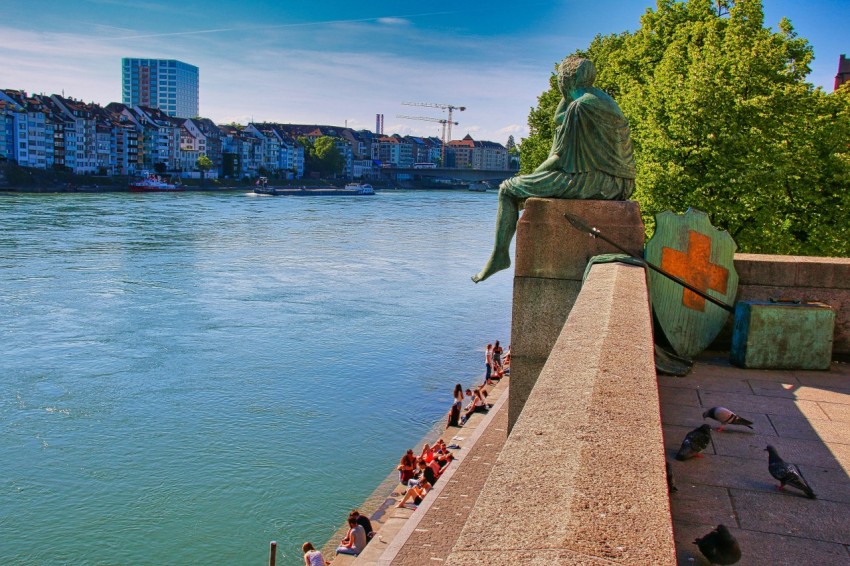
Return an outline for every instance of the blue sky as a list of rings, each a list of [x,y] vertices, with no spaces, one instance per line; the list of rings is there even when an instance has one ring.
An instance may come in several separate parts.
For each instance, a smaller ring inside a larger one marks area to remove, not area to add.
[[[468,107],[455,115],[454,139],[470,133],[474,138],[504,143],[511,133],[518,139],[527,134],[527,113],[545,87],[554,64],[576,48],[586,47],[597,33],[605,34],[637,29],[641,15],[656,3],[650,0],[581,0],[463,2],[436,0],[415,3],[380,1],[345,2],[338,0],[256,2],[248,0],[141,0],[40,0],[36,3],[6,0],[0,5],[0,88],[22,89],[32,93],[56,93],[102,104],[120,100],[121,57],[175,58],[200,67],[200,113],[220,123],[258,121],[331,124],[373,129],[377,112],[385,115],[385,132],[439,136],[439,123],[398,119],[397,115],[442,117],[440,110],[401,105],[403,101],[442,103]],[[816,58],[809,80],[831,92],[840,53],[850,54],[850,3],[846,0],[764,0],[767,25],[775,29],[782,16],[789,16],[797,32],[813,44]]]

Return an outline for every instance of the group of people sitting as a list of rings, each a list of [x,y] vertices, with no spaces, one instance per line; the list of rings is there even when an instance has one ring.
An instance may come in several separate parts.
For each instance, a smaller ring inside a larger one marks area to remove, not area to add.
[[[432,447],[426,443],[418,457],[411,448],[402,457],[397,467],[400,483],[406,488],[403,497],[395,507],[403,508],[410,500],[416,507],[434,486],[449,464],[455,459],[449,448],[460,448],[455,445],[448,445],[440,438]],[[488,343],[486,353],[486,370],[484,383],[478,387],[464,389],[461,384],[456,384],[454,391],[454,401],[449,412],[446,428],[462,426],[474,412],[487,412],[493,405],[486,402],[488,394],[485,387],[500,379],[509,371],[510,361],[510,346],[505,353],[497,340],[494,345]],[[348,516],[348,531],[336,550],[337,554],[359,555],[374,535],[369,518],[354,510]],[[324,566],[330,563],[325,560],[320,551],[316,550],[311,543],[306,542],[303,547],[305,566]]]
[[[403,455],[397,467],[400,483],[407,488],[397,507],[405,507],[408,501],[412,500],[414,505],[419,505],[424,497],[431,489],[450,463],[454,460],[454,456],[450,451],[443,440],[439,439],[432,448],[427,442],[423,447],[421,454],[417,458],[411,448]]]
[[[474,390],[468,388],[464,391],[461,384],[456,384],[454,391],[454,401],[450,408],[446,425],[446,429],[453,426],[458,427],[464,425],[471,415],[476,412],[486,412],[493,406],[487,402],[488,393],[483,386],[476,387]],[[467,398],[469,400],[464,407]]]
[[[510,372],[510,345],[504,352],[498,340],[493,344],[487,344],[485,355],[485,375],[483,384],[473,389],[468,388],[464,390],[461,384],[456,384],[453,395],[454,399],[447,416],[446,430],[450,427],[458,427],[464,425],[471,415],[476,412],[486,412],[493,406],[487,402],[487,391],[484,387],[492,385],[494,381],[499,380],[506,374]]]

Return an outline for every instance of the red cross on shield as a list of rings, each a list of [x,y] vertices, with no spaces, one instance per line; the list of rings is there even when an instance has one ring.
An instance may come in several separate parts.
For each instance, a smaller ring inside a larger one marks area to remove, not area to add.
[[[733,303],[737,292],[738,277],[733,263],[736,246],[728,232],[714,228],[705,213],[691,208],[683,216],[666,211],[656,215],[656,229],[651,239],[647,242],[644,253],[645,259],[702,291],[728,304]],[[729,317],[729,312],[656,272],[648,271],[649,292],[653,310],[670,345],[678,355],[690,359],[708,347],[717,337]]]

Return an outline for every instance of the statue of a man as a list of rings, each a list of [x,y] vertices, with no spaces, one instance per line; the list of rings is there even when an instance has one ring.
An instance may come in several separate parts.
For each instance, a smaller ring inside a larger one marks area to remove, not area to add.
[[[562,97],[555,114],[557,127],[549,156],[533,173],[510,178],[500,185],[498,210],[494,250],[483,270],[472,278],[474,282],[482,281],[494,273],[510,267],[509,247],[515,233],[519,211],[528,197],[611,200],[626,200],[634,191],[636,172],[628,122],[617,104],[608,94],[592,86],[596,73],[593,62],[579,57],[568,57],[559,65],[558,84]]]

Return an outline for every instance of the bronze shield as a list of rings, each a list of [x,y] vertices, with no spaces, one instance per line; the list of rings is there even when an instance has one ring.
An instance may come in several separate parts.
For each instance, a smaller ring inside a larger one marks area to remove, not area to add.
[[[683,216],[667,211],[657,214],[655,232],[646,245],[644,255],[647,261],[680,278],[709,295],[731,305],[736,297],[738,278],[733,261],[737,246],[728,232],[714,228],[705,213],[689,208]],[[707,348],[717,337],[727,320],[729,312],[656,272],[648,271],[649,293],[655,315],[671,346],[678,355],[690,359]]]

